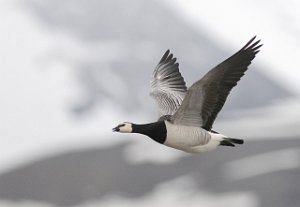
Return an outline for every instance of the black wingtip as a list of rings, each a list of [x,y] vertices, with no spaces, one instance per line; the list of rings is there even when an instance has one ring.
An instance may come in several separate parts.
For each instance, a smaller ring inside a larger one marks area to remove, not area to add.
[[[174,54],[170,53],[170,49],[168,49],[164,54],[160,60],[159,63],[160,64],[164,62],[168,62],[171,58],[172,60],[173,55]]]
[[[168,55],[169,57],[170,50],[168,49],[164,54],[159,62],[160,63],[167,59]]]
[[[256,37],[255,35],[254,37],[249,40],[246,44],[240,51],[248,51],[254,54],[254,56],[261,50],[259,50],[263,45],[264,44],[259,44],[261,40],[259,40],[255,41]]]
[[[165,64],[167,63],[171,65],[175,64],[177,60],[176,56],[175,58],[174,56],[170,51],[170,49],[168,49],[164,54],[158,64]]]
[[[256,38],[256,36],[253,37],[247,42],[243,48],[244,49],[248,47]],[[260,41],[259,39],[258,41]]]
[[[245,45],[242,49],[245,50],[249,48],[253,48],[251,49],[255,50],[261,47],[262,45],[263,44],[259,45],[257,44],[259,44],[261,40],[257,40],[257,41],[253,43],[253,42],[256,38],[256,35],[250,39]]]

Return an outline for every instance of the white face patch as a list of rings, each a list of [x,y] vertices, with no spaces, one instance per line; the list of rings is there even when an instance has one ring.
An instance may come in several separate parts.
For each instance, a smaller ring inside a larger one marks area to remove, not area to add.
[[[125,122],[121,124],[116,127],[116,131],[118,132],[125,133],[132,133],[132,123],[126,122]]]

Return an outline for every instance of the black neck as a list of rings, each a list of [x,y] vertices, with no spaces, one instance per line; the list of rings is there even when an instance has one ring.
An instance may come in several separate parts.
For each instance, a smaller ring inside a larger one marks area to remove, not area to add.
[[[158,142],[162,144],[164,143],[166,139],[167,133],[166,127],[164,121],[159,121],[157,122],[156,122],[148,124],[134,124],[132,125],[133,131],[131,132],[136,133],[138,133],[143,134]]]

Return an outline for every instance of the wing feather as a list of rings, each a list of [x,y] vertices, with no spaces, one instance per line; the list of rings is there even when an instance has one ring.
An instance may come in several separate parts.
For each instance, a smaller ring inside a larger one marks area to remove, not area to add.
[[[263,45],[259,45],[260,40],[253,43],[255,37],[253,37],[243,48],[208,72],[205,76],[190,87],[181,105],[175,114],[172,116],[171,121],[176,124],[194,126],[200,126],[207,130],[211,130],[213,123],[224,104],[232,88],[234,87],[244,74],[251,62],[259,51],[259,48]]]
[[[168,49],[159,62],[154,71],[152,75],[151,82],[151,88],[150,95],[155,98],[159,108],[159,112],[161,116],[168,115],[173,115],[177,110],[181,104],[183,100],[186,93],[187,89],[185,82],[179,71],[179,64],[175,62],[178,60],[172,55]]]

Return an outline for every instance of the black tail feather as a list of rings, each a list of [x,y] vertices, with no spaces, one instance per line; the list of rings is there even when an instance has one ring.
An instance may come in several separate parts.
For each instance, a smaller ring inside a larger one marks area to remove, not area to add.
[[[243,144],[244,142],[245,141],[241,139],[231,138],[224,138],[220,143],[220,145],[224,146],[228,146],[235,147],[234,143],[235,144]]]
[[[228,146],[235,147],[235,145],[231,142],[227,140],[222,140],[220,143],[220,145],[224,146]]]
[[[235,144],[243,144],[244,142],[245,141],[241,139],[231,138],[224,138],[224,139],[229,141],[230,142],[231,142]]]

